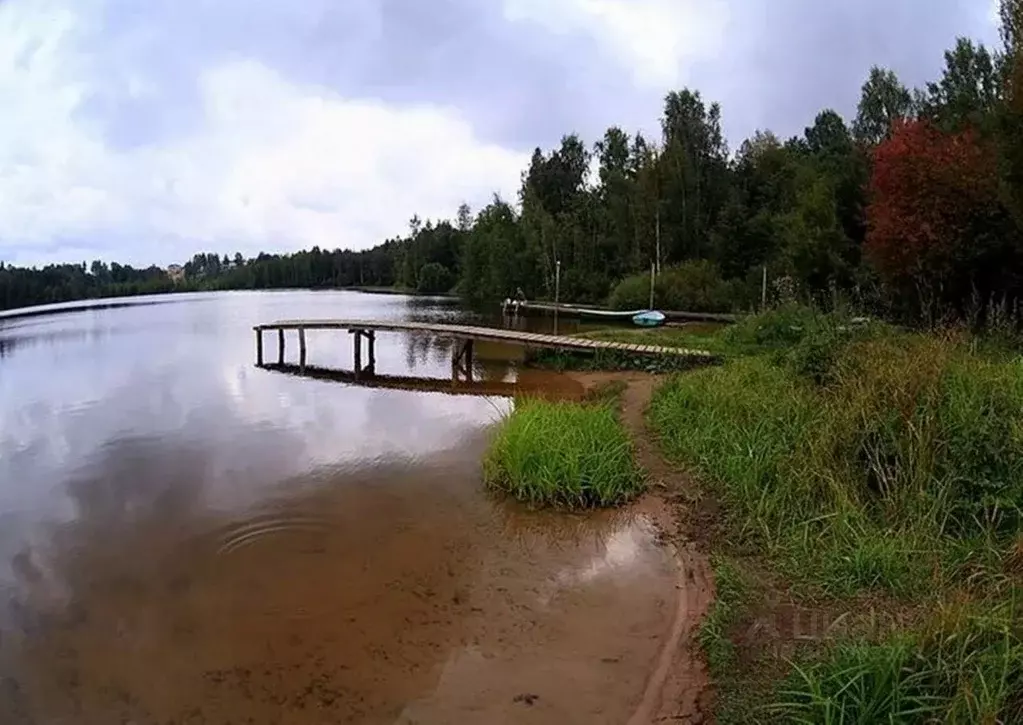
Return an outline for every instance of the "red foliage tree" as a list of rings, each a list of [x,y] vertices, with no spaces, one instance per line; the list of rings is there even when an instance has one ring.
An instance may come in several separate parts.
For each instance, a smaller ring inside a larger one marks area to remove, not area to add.
[[[949,306],[960,313],[976,294],[986,299],[999,294],[1015,295],[1013,275],[1018,260],[1011,227],[999,194],[998,159],[995,147],[970,130],[954,134],[946,133],[924,120],[897,123],[891,138],[876,147],[867,213],[868,231],[865,246],[866,256],[884,281],[918,309]]]

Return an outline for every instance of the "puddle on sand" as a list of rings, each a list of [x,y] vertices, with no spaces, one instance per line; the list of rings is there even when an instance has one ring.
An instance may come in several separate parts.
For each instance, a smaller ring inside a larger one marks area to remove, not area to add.
[[[282,483],[273,499],[245,515],[216,513],[182,491],[152,497],[151,504],[120,507],[102,517],[63,524],[44,549],[27,549],[19,555],[18,584],[0,635],[0,721],[6,723],[396,723],[624,723],[638,704],[675,610],[675,564],[643,516],[624,513],[572,516],[530,512],[485,495],[478,480],[484,440],[479,437],[429,460],[383,463],[363,470]]]
[[[433,692],[406,706],[399,723],[625,723],[637,706],[674,612],[676,575],[673,563],[654,541],[655,531],[643,516],[601,514],[579,518],[512,512],[484,557],[469,602],[475,616],[465,623],[460,644],[449,652]]]

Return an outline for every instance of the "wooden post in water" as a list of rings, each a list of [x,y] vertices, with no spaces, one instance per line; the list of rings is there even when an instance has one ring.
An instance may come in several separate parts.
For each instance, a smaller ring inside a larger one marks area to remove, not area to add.
[[[452,349],[452,377],[453,383],[457,384],[463,376],[467,382],[471,382],[473,378],[473,366],[474,342],[472,338],[467,338],[463,340],[456,340]]]
[[[367,334],[368,341],[369,363],[368,369],[371,374],[375,374],[375,331],[369,331]]]
[[[299,327],[299,362],[300,370],[304,372],[306,365],[306,346],[305,327]]]
[[[354,375],[355,379],[359,379],[362,371],[362,342],[363,330],[354,330],[354,335],[353,339],[354,343]]]
[[[262,328],[255,328],[256,342],[256,348],[257,366],[263,366],[263,339]]]
[[[285,359],[285,334],[283,328],[279,328],[278,331],[278,364],[283,366]]]

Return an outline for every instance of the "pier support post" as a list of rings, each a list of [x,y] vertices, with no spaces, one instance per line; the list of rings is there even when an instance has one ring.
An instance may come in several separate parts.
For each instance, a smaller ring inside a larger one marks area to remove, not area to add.
[[[263,332],[262,328],[255,328],[256,344],[256,350],[257,366],[263,366]]]
[[[362,344],[363,330],[353,330],[354,354],[354,373],[355,379],[359,379],[362,372]]]
[[[305,328],[299,328],[299,366],[301,371],[304,372],[306,365],[306,345]]]
[[[353,346],[354,357],[353,374],[355,379],[359,379],[365,372],[372,376],[375,374],[375,332],[371,330],[354,329],[348,331],[353,338]],[[368,364],[364,367],[362,363],[362,343],[364,337],[367,341],[368,355]]]
[[[452,378],[454,382],[458,381],[460,377],[464,377],[466,381],[471,382],[473,378],[473,357],[474,343],[472,339],[464,339],[466,340],[456,341],[452,351]]]
[[[283,365],[285,361],[285,334],[283,328],[279,328],[278,331],[278,364]]]

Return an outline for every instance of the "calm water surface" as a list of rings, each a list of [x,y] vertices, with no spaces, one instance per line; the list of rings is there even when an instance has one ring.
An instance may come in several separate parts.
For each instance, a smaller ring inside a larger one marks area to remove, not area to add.
[[[573,516],[531,513],[484,493],[479,468],[489,426],[512,406],[509,398],[373,388],[293,376],[255,368],[252,325],[277,319],[330,317],[482,321],[448,304],[392,296],[337,292],[269,292],[170,296],[149,304],[0,320],[0,723],[378,723],[625,722],[639,697],[670,619],[673,562],[655,543],[648,521],[636,514]],[[377,373],[443,379],[451,374],[448,343],[427,337],[380,333],[377,342]],[[515,349],[479,346],[478,376],[577,395],[579,385],[558,376],[516,372]],[[351,340],[342,332],[309,333],[309,365],[351,369]],[[267,359],[276,360],[276,340],[267,334]]]

